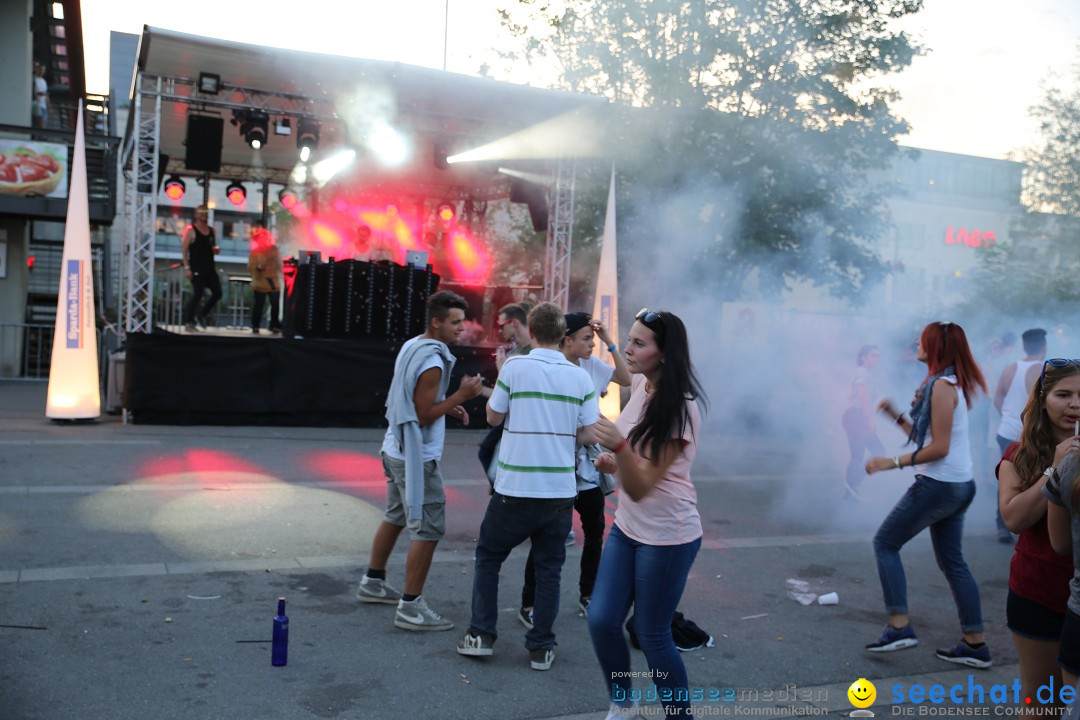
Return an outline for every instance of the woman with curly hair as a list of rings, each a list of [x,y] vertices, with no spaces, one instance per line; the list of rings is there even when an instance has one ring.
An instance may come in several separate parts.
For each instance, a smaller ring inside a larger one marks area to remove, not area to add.
[[[1007,625],[1012,633],[1019,657],[1022,697],[1036,698],[1036,689],[1050,678],[1056,687],[1061,687],[1061,673],[1056,662],[1069,594],[1069,581],[1073,576],[1072,558],[1055,553],[1050,543],[1047,524],[1047,501],[1043,494],[1043,487],[1075,443],[1076,424],[1080,419],[1080,366],[1069,364],[1061,366],[1045,363],[1040,380],[1033,385],[1022,414],[1023,424],[1019,441],[1008,446],[998,467],[999,508],[1006,527],[1019,536],[1010,565],[1007,605]]]

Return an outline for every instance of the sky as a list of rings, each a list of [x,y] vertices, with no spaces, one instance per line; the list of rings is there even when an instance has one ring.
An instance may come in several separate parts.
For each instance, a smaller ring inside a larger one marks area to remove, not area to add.
[[[1035,142],[1037,128],[1028,109],[1040,100],[1045,83],[1061,86],[1072,80],[1072,69],[1080,57],[1080,2],[1070,0],[925,0],[923,11],[903,26],[928,46],[928,53],[888,83],[903,94],[896,111],[912,124],[912,133],[900,139],[903,145],[994,158],[1022,159],[1023,148]],[[243,42],[400,62],[436,68],[443,67],[445,34],[447,70],[473,75],[497,45],[506,50],[512,42],[500,27],[495,9],[514,0],[308,0],[302,5],[280,3],[287,10],[275,11],[271,2],[258,5],[202,0],[175,3],[156,0],[82,0],[88,92],[107,93],[109,34],[111,30],[139,34],[145,25]],[[552,81],[552,68],[517,68],[512,81],[542,86]]]

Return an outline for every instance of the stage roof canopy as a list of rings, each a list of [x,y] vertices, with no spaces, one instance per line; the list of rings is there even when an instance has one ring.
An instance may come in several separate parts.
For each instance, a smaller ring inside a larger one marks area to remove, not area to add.
[[[221,170],[211,176],[234,179],[267,179],[284,184],[299,161],[297,133],[300,120],[318,121],[320,128],[318,147],[313,162],[345,147],[357,148],[357,158],[347,177],[372,189],[431,197],[462,192],[483,192],[482,187],[500,182],[492,164],[482,167],[472,163],[439,168],[435,161],[437,146],[452,155],[564,114],[604,106],[606,101],[586,96],[519,85],[396,63],[265,47],[197,36],[158,28],[144,27],[136,63],[144,82],[133,85],[133,93],[141,88],[144,113],[148,100],[147,93],[159,77],[161,97],[160,152],[170,157],[166,173],[200,175],[184,166],[189,113],[217,116],[224,120]],[[373,136],[389,127],[400,133],[411,147],[410,159],[397,168],[389,168],[372,153]],[[261,110],[270,116],[267,143],[254,151],[232,123],[235,111]],[[217,94],[197,90],[201,73],[218,75],[221,88]],[[275,135],[275,127],[281,119],[290,120],[291,135]],[[132,138],[132,123],[129,119],[127,135]]]

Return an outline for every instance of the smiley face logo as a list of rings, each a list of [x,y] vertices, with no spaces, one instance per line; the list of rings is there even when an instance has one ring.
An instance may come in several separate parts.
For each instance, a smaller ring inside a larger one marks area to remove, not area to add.
[[[876,688],[872,683],[864,678],[860,678],[849,687],[847,695],[850,702],[855,708],[866,708],[873,704],[876,698]]]

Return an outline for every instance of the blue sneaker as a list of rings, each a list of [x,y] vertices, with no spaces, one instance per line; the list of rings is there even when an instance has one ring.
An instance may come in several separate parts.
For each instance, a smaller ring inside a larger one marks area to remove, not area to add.
[[[953,648],[936,650],[935,656],[948,662],[964,665],[980,669],[986,669],[992,666],[991,655],[988,646],[984,643],[980,648],[974,648],[962,641]]]
[[[865,649],[871,652],[889,652],[917,646],[918,641],[910,624],[898,629],[888,624],[884,632],[877,641],[866,645]]]

